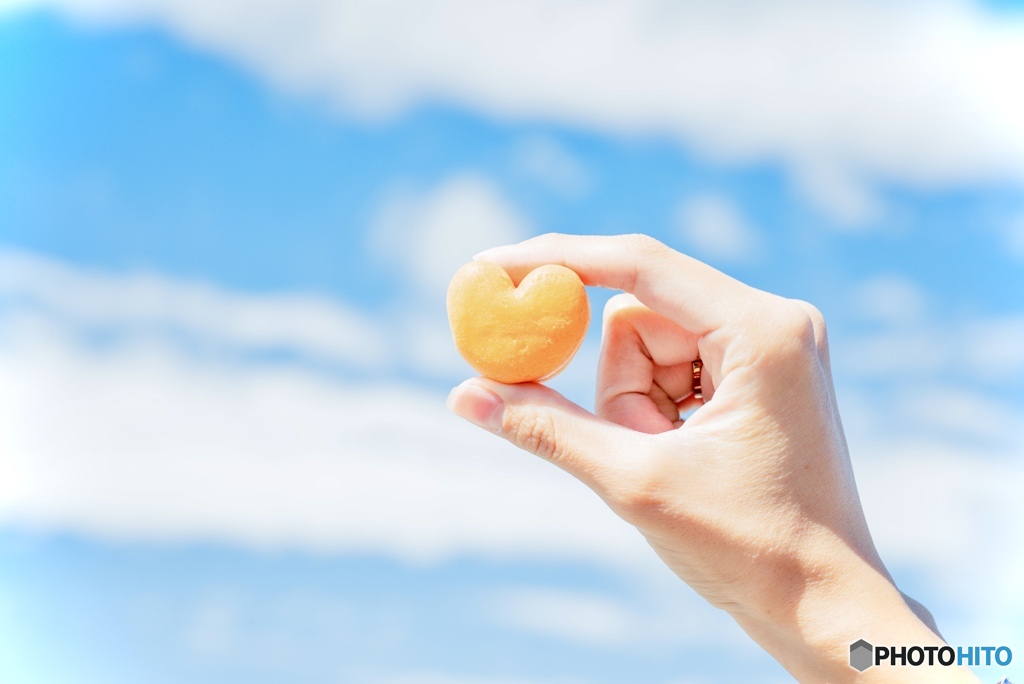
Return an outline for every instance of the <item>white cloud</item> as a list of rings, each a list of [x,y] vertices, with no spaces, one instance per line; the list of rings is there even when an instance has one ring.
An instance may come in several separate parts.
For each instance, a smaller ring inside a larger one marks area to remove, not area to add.
[[[860,493],[873,536],[883,559],[891,569],[908,569],[918,578],[925,594],[914,598],[966,612],[968,619],[940,621],[940,627],[970,634],[986,624],[1001,624],[1024,612],[1024,590],[1019,581],[1019,567],[1024,558],[1020,545],[1007,542],[1019,539],[1019,521],[1024,519],[1024,505],[1017,493],[1024,487],[1024,468],[1019,461],[1020,452],[996,452],[952,446],[940,440],[920,436],[904,440],[873,441],[864,434],[851,442]]]
[[[651,562],[651,554],[632,528],[616,519],[598,498],[566,475],[455,418],[443,408],[443,397],[406,384],[341,386],[295,369],[217,366],[184,356],[172,346],[147,339],[106,351],[80,349],[54,322],[18,314],[5,320],[6,342],[0,353],[0,468],[6,473],[0,491],[0,523],[49,530],[77,530],[104,537],[136,539],[211,539],[259,546],[368,551],[422,560],[465,554],[588,558],[614,564]]]
[[[678,207],[676,219],[679,229],[684,239],[701,255],[732,260],[739,260],[751,257],[758,251],[762,244],[760,237],[748,223],[734,203],[721,195],[713,194],[706,194],[688,198]]]
[[[927,296],[917,284],[901,275],[890,274],[876,276],[862,282],[853,289],[851,300],[854,310],[868,320],[897,325],[920,322],[928,311]]]
[[[1024,409],[1015,398],[1019,374],[1024,367],[1024,323],[1018,315],[943,318],[916,284],[898,275],[879,275],[852,289],[849,304],[860,317],[878,326],[875,332],[831,338],[838,393],[864,508],[879,551],[889,567],[918,585],[918,600],[965,616],[957,620],[938,614],[939,625],[952,643],[976,643],[983,633],[1003,641],[1024,612],[1024,595],[1015,569],[1024,561],[1020,547],[1006,542],[1019,536],[1019,520],[1024,519],[1024,503],[1014,493],[1024,486],[1024,436],[1017,427],[1024,423]]]
[[[450,177],[428,192],[398,190],[388,196],[371,230],[370,247],[377,255],[410,275],[415,283],[426,288],[429,294],[441,298],[456,270],[475,254],[488,248],[518,242],[532,234],[526,221],[493,183],[485,177],[473,172]]]
[[[206,597],[197,608],[186,630],[185,641],[189,650],[203,657],[220,656],[235,647],[240,638],[240,618],[237,598],[224,595]]]
[[[841,405],[860,495],[876,546],[889,568],[902,579],[911,578],[918,589],[910,593],[938,612],[939,626],[951,643],[975,643],[980,639],[1005,640],[1024,613],[1024,587],[1019,580],[1019,567],[1024,561],[1024,548],[1015,542],[1024,513],[1024,500],[1017,494],[1024,485],[1024,437],[1020,433],[1022,412],[976,392],[928,384],[880,394],[840,387]]]
[[[980,374],[985,377],[1000,377],[1011,376],[1024,372],[1024,315],[1009,315],[1003,317],[972,321],[967,325],[962,341],[961,353],[965,353],[975,360]]]
[[[566,640],[601,645],[618,644],[634,640],[633,629],[641,625],[631,606],[606,596],[556,589],[542,589],[530,587],[517,590],[509,590],[494,599],[491,613],[504,624],[520,629]]]
[[[0,303],[20,325],[0,327],[0,338],[24,333],[32,336],[35,323],[64,326],[66,334],[97,333],[196,351],[204,355],[236,358],[250,352],[287,352],[304,361],[329,364],[364,374],[401,370],[412,371],[421,376],[449,380],[468,376],[473,371],[456,352],[445,317],[443,292],[434,291],[412,306],[397,307],[368,314],[345,302],[317,293],[294,292],[253,295],[228,290],[216,285],[154,273],[111,274],[70,265],[54,259],[26,253],[0,250]],[[473,246],[472,237],[460,247],[471,254],[493,244]],[[417,243],[411,236],[396,238],[395,244]],[[448,245],[457,254],[460,246],[456,235]]]
[[[699,596],[692,592],[680,593],[672,588],[679,580],[671,574],[670,584],[652,583],[647,600],[635,597],[626,600],[603,593],[556,587],[530,586],[512,587],[496,592],[486,604],[488,618],[502,626],[552,639],[604,648],[619,648],[633,652],[649,650],[664,652],[686,645],[690,646],[714,643],[720,646],[728,645],[740,652],[750,650],[748,640],[727,614],[710,609]]]
[[[404,347],[403,362],[424,376],[438,378],[464,378],[477,374],[456,350],[448,323],[442,306],[438,306],[431,316],[421,311],[412,312],[404,316],[398,327],[401,339],[405,342]]]
[[[987,447],[992,444],[1017,445],[1024,454],[1024,436],[1008,430],[1007,426],[1024,425],[1024,413],[1015,410],[1008,404],[990,397],[971,386],[934,383],[902,384],[890,394],[891,413],[890,418],[901,421],[901,431],[911,426],[921,432],[948,438],[962,438],[976,443],[981,442]]]
[[[255,296],[226,290],[215,285],[152,274],[113,275],[65,265],[58,261],[24,253],[0,252],[0,298],[19,306],[40,307],[80,327],[162,329],[198,336],[208,343],[242,349],[288,349],[316,358],[368,367],[380,367],[388,358],[388,340],[380,325],[365,314],[320,295],[308,293]]]
[[[1008,315],[941,321],[925,321],[905,326],[890,325],[876,332],[833,338],[830,342],[834,359],[833,368],[838,375],[878,378],[932,377],[939,376],[977,382],[1004,384],[1014,382],[1024,370],[1024,316]]]
[[[579,197],[587,192],[592,182],[583,163],[562,145],[552,138],[544,137],[532,137],[520,142],[514,151],[513,164],[521,171],[555,192],[568,197]]]
[[[571,478],[448,414],[441,396],[408,384],[339,385],[294,365],[252,366],[232,356],[196,354],[178,339],[183,330],[201,344],[221,343],[245,349],[285,344],[301,355],[330,355],[347,363],[373,363],[386,374],[398,367],[436,368],[451,340],[423,318],[405,313],[385,325],[368,322],[339,302],[313,295],[244,295],[156,274],[120,275],[81,269],[29,254],[0,253],[0,451],[0,524],[72,530],[112,537],[227,540],[255,545],[379,551],[406,558],[427,559],[465,552],[603,558],[651,556],[633,530],[613,516],[598,499]],[[83,342],[83,332],[97,329],[118,333],[112,344],[94,348]],[[440,371],[467,374],[454,358]],[[421,358],[405,358],[404,347],[421,350]],[[391,336],[411,338],[388,345]]]
[[[151,623],[180,626],[172,631],[170,640],[177,641],[190,660],[225,667],[289,673],[293,679],[312,680],[323,673],[323,653],[336,653],[338,645],[351,641],[367,628],[357,621],[358,609],[336,596],[303,588],[293,588],[271,595],[255,595],[222,585],[202,587],[195,595],[175,600],[166,595],[150,594],[137,600],[136,610],[147,617]]]
[[[1019,86],[1019,66],[1024,60],[1024,22],[1009,15],[997,17],[966,1],[864,3],[853,0],[762,2],[739,0],[718,3],[618,0],[584,3],[550,0],[481,3],[474,0],[273,0],[266,2],[183,0],[37,0],[5,3],[8,7],[52,6],[87,21],[111,25],[159,23],[200,47],[227,55],[289,90],[325,93],[347,109],[370,115],[395,112],[414,103],[444,101],[504,119],[539,119],[623,135],[644,134],[669,135],[714,158],[738,161],[778,160],[794,170],[804,186],[841,217],[861,221],[874,210],[863,181],[890,180],[924,187],[998,179],[1021,179],[1024,162],[1024,92]]]
[[[856,170],[838,165],[833,161],[831,165],[810,163],[804,164],[799,168],[796,178],[796,186],[803,197],[813,206],[833,220],[841,227],[861,227],[881,217],[883,210],[881,201],[872,190],[868,180],[857,176]]]

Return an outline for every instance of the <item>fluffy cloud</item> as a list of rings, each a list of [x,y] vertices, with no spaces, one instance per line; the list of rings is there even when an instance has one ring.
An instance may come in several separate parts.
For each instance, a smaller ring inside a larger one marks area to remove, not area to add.
[[[923,186],[1021,177],[1024,166],[1024,102],[1017,65],[1024,62],[1024,24],[1011,17],[994,18],[976,5],[961,1],[864,3],[853,0],[761,2],[734,0],[720,3],[611,0],[589,3],[536,0],[512,3],[483,3],[472,0],[274,0],[255,4],[241,0],[9,0],[2,5],[54,7],[84,20],[103,24],[158,23],[190,42],[231,57],[290,91],[326,93],[342,107],[369,116],[386,116],[420,102],[446,102],[502,118],[541,119],[616,134],[666,134],[715,159],[781,161],[793,169],[805,190],[843,219],[862,220],[873,215],[873,202],[863,183],[883,179]]]
[[[631,528],[621,523],[588,490],[564,474],[453,417],[443,408],[443,397],[409,385],[342,385],[295,370],[212,366],[152,341],[105,351],[88,351],[71,344],[58,327],[27,323],[8,317],[0,371],[4,488],[0,493],[0,519],[5,524],[47,529],[77,529],[105,537],[230,540],[260,547],[276,546],[381,552],[415,560],[465,553],[591,557],[614,563],[616,558],[650,556]]]
[[[22,253],[0,251],[0,303],[45,310],[79,328],[123,330],[127,328],[188,335],[210,345],[245,350],[286,350],[323,360],[378,369],[388,358],[388,340],[379,323],[353,308],[322,296],[308,293],[256,296],[227,290],[207,283],[180,280],[150,273],[117,276],[68,266],[55,260]]]
[[[483,175],[468,172],[450,177],[429,191],[419,191],[406,188],[397,189],[386,198],[370,233],[370,247],[380,258],[399,263],[403,272],[431,295],[443,295],[455,271],[475,254],[488,248],[520,241],[531,235],[527,222],[494,184]]]
[[[447,287],[456,270],[479,252],[491,247],[518,242],[530,236],[533,232],[527,221],[493,181],[478,172],[465,172],[449,176],[432,188],[415,188],[405,185],[395,186],[383,199],[368,234],[368,249],[378,260],[408,284],[415,311],[403,311],[395,324],[398,329],[397,338],[403,341],[403,361],[424,375],[449,378],[470,375],[472,371],[455,350],[447,323],[445,301]]]

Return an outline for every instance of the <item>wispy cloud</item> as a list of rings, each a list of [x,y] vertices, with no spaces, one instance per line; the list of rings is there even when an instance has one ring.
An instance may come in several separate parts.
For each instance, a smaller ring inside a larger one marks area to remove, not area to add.
[[[860,283],[852,290],[850,300],[853,312],[868,321],[894,325],[900,327],[921,322],[928,311],[930,303],[923,289],[917,284],[904,276],[895,274],[887,274],[872,277]]]
[[[578,198],[587,192],[592,183],[585,165],[571,153],[568,149],[553,138],[536,136],[521,141],[516,147],[513,154],[513,167],[542,185],[561,195],[572,198]]]
[[[795,178],[795,186],[804,200],[834,221],[839,226],[845,228],[857,228],[870,225],[884,214],[883,201],[873,190],[872,183],[862,169],[853,168],[835,160],[822,160],[804,163],[798,168]]]
[[[494,599],[491,613],[499,620],[512,627],[569,641],[591,643],[606,646],[631,641],[634,635],[633,631],[640,623],[631,606],[627,606],[624,602],[600,595],[562,590],[547,590],[535,588],[525,588],[517,590],[509,590]]]
[[[704,194],[688,198],[681,203],[677,210],[676,220],[678,229],[686,243],[692,246],[697,254],[706,258],[732,260],[745,260],[754,257],[764,245],[760,235],[749,223],[734,202],[719,194]]]
[[[630,651],[665,651],[687,645],[716,643],[719,647],[732,643],[738,649],[744,649],[748,639],[726,614],[711,617],[702,599],[692,594],[679,595],[668,588],[662,591],[660,585],[654,601],[624,598],[594,591],[538,586],[520,586],[498,590],[486,604],[488,619],[507,628],[569,643]]]
[[[357,623],[358,611],[351,603],[327,592],[291,588],[270,596],[254,596],[239,589],[220,586],[204,588],[173,604],[168,604],[169,598],[151,595],[142,598],[137,609],[150,613],[153,618],[180,627],[167,636],[192,660],[217,665],[225,670],[241,666],[251,670],[286,672],[297,678],[312,679],[323,673],[323,653],[336,653],[340,644],[352,642],[365,627]]]
[[[231,291],[209,283],[172,278],[152,273],[118,275],[78,268],[44,257],[9,251],[0,253],[0,302],[9,306],[39,308],[79,329],[131,330],[190,335],[208,345],[225,346],[240,350],[286,350],[320,359],[368,368],[380,368],[389,358],[389,341],[379,322],[363,312],[316,293],[257,295]]]
[[[1024,316],[1014,312],[995,315],[957,314],[932,301],[921,286],[905,276],[890,273],[871,277],[850,288],[846,303],[854,317],[867,326],[832,340],[836,371],[840,374],[863,378],[907,380],[913,378],[960,382],[968,381],[973,385],[979,382],[1005,386],[1016,381],[1024,371]]]
[[[1024,373],[1024,317],[1013,313],[1000,316],[974,317],[952,321],[930,321],[908,326],[888,326],[878,331],[847,336],[834,340],[832,346],[837,370],[856,376],[880,378],[930,377],[940,374],[953,378],[969,378],[973,380],[1005,385]]]

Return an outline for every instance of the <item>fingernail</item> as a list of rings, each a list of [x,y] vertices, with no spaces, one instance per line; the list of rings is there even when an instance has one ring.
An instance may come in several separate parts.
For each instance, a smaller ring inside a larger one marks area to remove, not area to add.
[[[448,397],[446,404],[449,410],[461,417],[479,426],[492,431],[498,431],[501,427],[504,408],[504,402],[498,395],[482,387],[473,380],[468,380],[452,390]]]

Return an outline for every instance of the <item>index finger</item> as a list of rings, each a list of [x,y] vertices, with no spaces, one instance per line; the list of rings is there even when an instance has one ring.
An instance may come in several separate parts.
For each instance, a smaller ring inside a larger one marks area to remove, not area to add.
[[[734,319],[750,300],[751,288],[704,263],[669,248],[655,239],[643,235],[581,236],[550,233],[516,244],[487,250],[473,257],[503,266],[517,285],[532,269],[545,264],[560,264],[576,272],[585,284],[621,290],[632,293],[644,305],[701,337]]]

